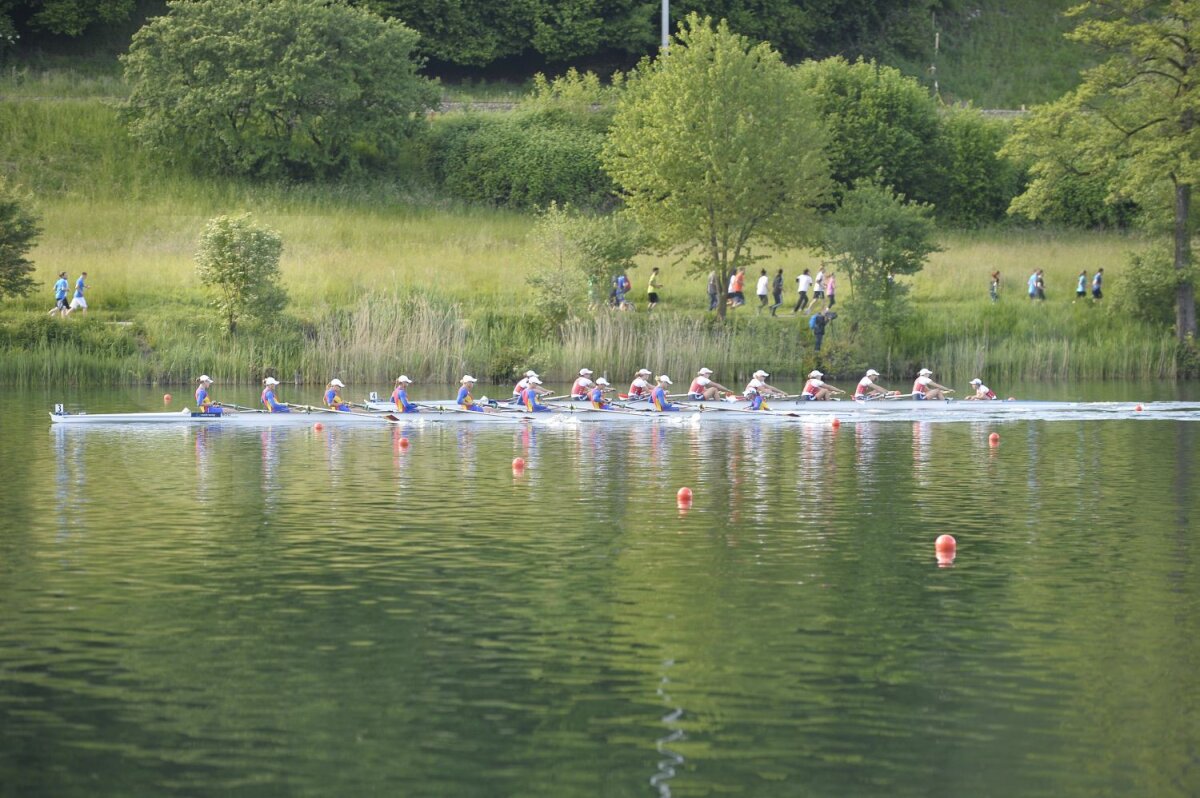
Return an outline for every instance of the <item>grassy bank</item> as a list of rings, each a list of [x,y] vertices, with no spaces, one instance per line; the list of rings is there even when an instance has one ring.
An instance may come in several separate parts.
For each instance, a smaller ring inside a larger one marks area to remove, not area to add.
[[[0,304],[0,381],[9,383],[190,381],[200,371],[231,381],[256,382],[266,373],[320,383],[334,374],[353,380],[389,380],[402,370],[421,380],[451,381],[465,371],[500,380],[531,366],[559,380],[585,365],[623,378],[639,366],[684,376],[703,363],[729,377],[764,368],[785,378],[803,374],[817,362],[803,317],[759,317],[750,305],[735,310],[724,328],[707,315],[703,280],[686,275],[686,265],[647,256],[632,276],[640,311],[629,314],[585,310],[563,330],[548,330],[532,310],[524,280],[528,270],[528,215],[449,204],[422,188],[421,176],[370,185],[298,187],[199,179],[165,170],[149,161],[125,138],[113,107],[98,100],[26,101],[0,102],[0,164],[9,177],[34,191],[45,231],[34,254],[41,293]],[[1152,329],[1103,307],[1070,305],[1078,271],[1105,267],[1109,291],[1118,291],[1124,253],[1139,243],[1117,235],[1010,231],[945,236],[943,252],[911,284],[917,316],[890,346],[863,348],[872,320],[844,315],[831,327],[821,364],[845,377],[868,364],[902,377],[926,362],[950,378],[1174,377],[1174,344],[1168,331]],[[192,259],[199,233],[210,216],[249,209],[284,235],[283,280],[293,302],[281,323],[230,337],[222,332],[195,277]],[[48,320],[54,274],[89,272],[91,314]],[[819,265],[814,254],[799,252],[768,258],[762,268],[784,268],[790,290],[800,269]],[[644,284],[650,265],[662,267],[664,305],[652,314],[644,312]],[[1046,269],[1049,302],[1032,306],[1023,296],[1025,276],[1035,266]],[[1004,274],[1003,299],[994,307],[987,299],[988,274],[995,268]]]

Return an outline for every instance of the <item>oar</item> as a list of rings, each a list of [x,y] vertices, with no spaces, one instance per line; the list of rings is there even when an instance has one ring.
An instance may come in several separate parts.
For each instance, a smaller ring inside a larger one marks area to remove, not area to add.
[[[241,406],[236,404],[228,403],[214,402],[215,405],[225,408],[233,409],[240,412],[263,413],[268,412],[260,408],[253,408]]]
[[[340,411],[329,408],[305,405],[301,405],[284,402],[284,405],[290,408],[300,409],[309,412],[317,411],[322,412],[332,413],[340,415],[349,411]]]

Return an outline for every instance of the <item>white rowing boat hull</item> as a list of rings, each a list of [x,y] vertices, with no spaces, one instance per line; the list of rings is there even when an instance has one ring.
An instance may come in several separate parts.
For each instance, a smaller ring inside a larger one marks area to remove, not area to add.
[[[262,411],[227,411],[221,415],[202,414],[185,409],[177,412],[101,413],[97,414],[57,412],[50,413],[51,423],[69,425],[100,425],[123,424],[156,425],[202,424],[224,426],[245,426],[310,425],[319,422],[323,423],[383,426],[383,414],[338,412],[311,412],[295,411],[287,413],[270,413]]]

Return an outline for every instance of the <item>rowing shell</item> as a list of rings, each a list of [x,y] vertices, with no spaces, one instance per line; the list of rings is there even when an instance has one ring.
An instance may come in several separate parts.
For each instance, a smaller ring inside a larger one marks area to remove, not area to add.
[[[317,422],[343,424],[367,424],[382,425],[382,415],[373,413],[295,411],[287,413],[271,413],[264,411],[226,411],[221,415],[199,413],[186,408],[177,412],[147,412],[90,414],[83,412],[51,412],[50,417],[53,424],[86,425],[131,424],[172,425],[185,424],[197,424],[227,426],[244,426],[307,425]]]

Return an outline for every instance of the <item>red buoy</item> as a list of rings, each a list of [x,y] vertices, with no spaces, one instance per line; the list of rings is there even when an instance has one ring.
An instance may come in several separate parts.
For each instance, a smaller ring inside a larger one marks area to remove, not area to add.
[[[938,537],[935,542],[935,551],[938,564],[944,566],[953,563],[956,555],[956,541],[954,537],[948,534],[943,534]]]
[[[832,428],[836,429],[840,428],[841,423],[839,419],[835,417],[832,420],[831,424]]]
[[[316,422],[314,425],[314,430],[319,431],[323,430],[323,424],[320,422]]]
[[[519,471],[524,469],[526,464],[524,459],[520,457],[516,457],[512,462],[512,467],[514,471]]]
[[[164,404],[169,404],[172,400],[172,395],[168,393],[163,395],[163,400]]]
[[[1000,441],[1000,437],[998,433],[992,432],[989,436],[989,445],[993,447],[999,446]]]
[[[1143,411],[1143,407],[1141,404],[1137,404],[1134,409],[1137,413]]]
[[[691,489],[687,487],[681,487],[677,493],[677,499],[680,501],[691,501],[693,497],[693,493]]]
[[[401,437],[398,443],[401,449],[405,449],[409,447],[409,440],[405,437]]]

